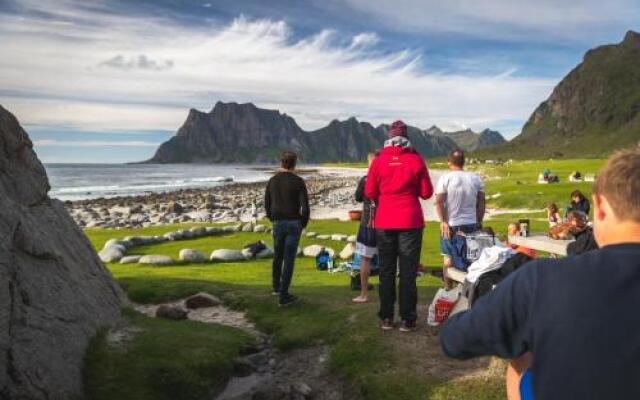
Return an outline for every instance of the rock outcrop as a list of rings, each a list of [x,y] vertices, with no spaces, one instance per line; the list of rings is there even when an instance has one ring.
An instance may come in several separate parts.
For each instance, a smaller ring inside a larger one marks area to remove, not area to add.
[[[119,288],[96,254],[89,241],[68,214],[62,203],[48,197],[49,185],[46,173],[32,148],[32,143],[13,115],[0,106],[0,237],[0,282],[2,286],[0,293],[0,399],[74,399],[83,397],[82,378],[82,363],[88,343],[98,330],[116,321],[125,300]]]
[[[261,109],[250,103],[244,104],[218,102],[209,114],[191,109],[185,122],[174,137],[161,145],[152,159],[147,163],[264,163],[276,161],[282,149],[292,149],[298,153],[302,161],[308,163],[337,161],[365,161],[368,153],[378,150],[386,139],[387,125],[373,126],[367,122],[360,122],[355,117],[342,121],[334,120],[326,127],[313,131],[305,131],[299,127],[294,119],[276,110]],[[451,149],[460,146],[449,137],[433,135],[419,128],[411,127],[408,133],[414,147],[425,157],[434,157],[446,155]]]
[[[526,158],[569,157],[603,157],[617,149],[640,144],[640,33],[628,31],[621,43],[601,46],[590,50],[585,54],[583,61],[568,74],[554,89],[550,96],[536,108],[524,126],[521,134],[505,145],[482,154],[492,158],[497,156]]]

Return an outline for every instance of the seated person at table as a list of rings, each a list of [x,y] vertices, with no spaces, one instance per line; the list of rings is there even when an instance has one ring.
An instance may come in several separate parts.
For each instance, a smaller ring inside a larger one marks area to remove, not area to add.
[[[616,153],[610,158],[598,177],[594,187],[593,204],[594,235],[601,249],[562,259],[538,259],[526,264],[511,274],[492,291],[478,300],[472,308],[449,317],[440,331],[440,342],[445,355],[460,359],[491,355],[512,359],[531,352],[530,387],[536,400],[555,399],[640,399],[640,320],[637,308],[640,303],[640,186],[640,147]]]
[[[572,211],[578,211],[584,213],[588,217],[591,208],[589,200],[583,195],[581,191],[576,190],[571,193],[571,202],[566,210],[565,215]]]
[[[526,255],[532,258],[537,258],[537,254],[536,250],[525,247],[518,245],[509,243],[508,237],[506,245],[511,247],[515,251]],[[508,236],[520,236],[520,224],[516,222],[511,222],[508,226]]]

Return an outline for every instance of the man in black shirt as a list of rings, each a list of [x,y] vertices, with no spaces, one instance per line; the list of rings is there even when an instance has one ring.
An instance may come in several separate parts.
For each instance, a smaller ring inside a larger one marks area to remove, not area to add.
[[[440,335],[441,346],[447,355],[461,359],[487,355],[514,358],[530,351],[532,360],[528,374],[535,399],[640,399],[640,301],[640,148],[619,152],[611,158],[600,174],[594,187],[594,235],[601,249],[557,260],[537,260],[526,264],[500,283],[494,291],[479,299],[472,309],[452,316],[444,325]]]
[[[273,286],[273,295],[280,295],[280,305],[284,306],[295,302],[296,298],[289,293],[289,288],[293,273],[295,259],[301,234],[308,222],[310,213],[307,190],[304,180],[293,173],[297,160],[297,155],[291,151],[283,151],[281,158],[282,170],[272,177],[267,184],[265,195],[265,207],[267,216],[273,223],[274,255],[272,270]]]

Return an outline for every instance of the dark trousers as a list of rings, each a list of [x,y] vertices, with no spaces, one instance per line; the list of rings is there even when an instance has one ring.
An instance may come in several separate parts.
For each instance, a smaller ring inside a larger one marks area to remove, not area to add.
[[[396,297],[396,275],[399,270],[399,307],[401,320],[413,322],[417,320],[417,291],[416,280],[421,251],[423,230],[418,228],[408,230],[377,230],[377,237],[378,252],[380,267],[379,277],[380,281],[379,289],[380,305],[379,318],[384,319],[389,319],[393,320]]]
[[[274,255],[272,269],[273,289],[280,292],[280,298],[285,299],[289,294],[288,290],[292,279],[295,259],[302,230],[301,220],[278,220],[273,222]]]

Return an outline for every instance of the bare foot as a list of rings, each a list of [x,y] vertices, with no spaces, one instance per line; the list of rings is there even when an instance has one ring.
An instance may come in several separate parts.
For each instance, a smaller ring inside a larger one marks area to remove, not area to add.
[[[366,303],[368,302],[368,298],[364,296],[359,296],[353,299],[352,300],[353,303],[357,303],[359,304]]]

